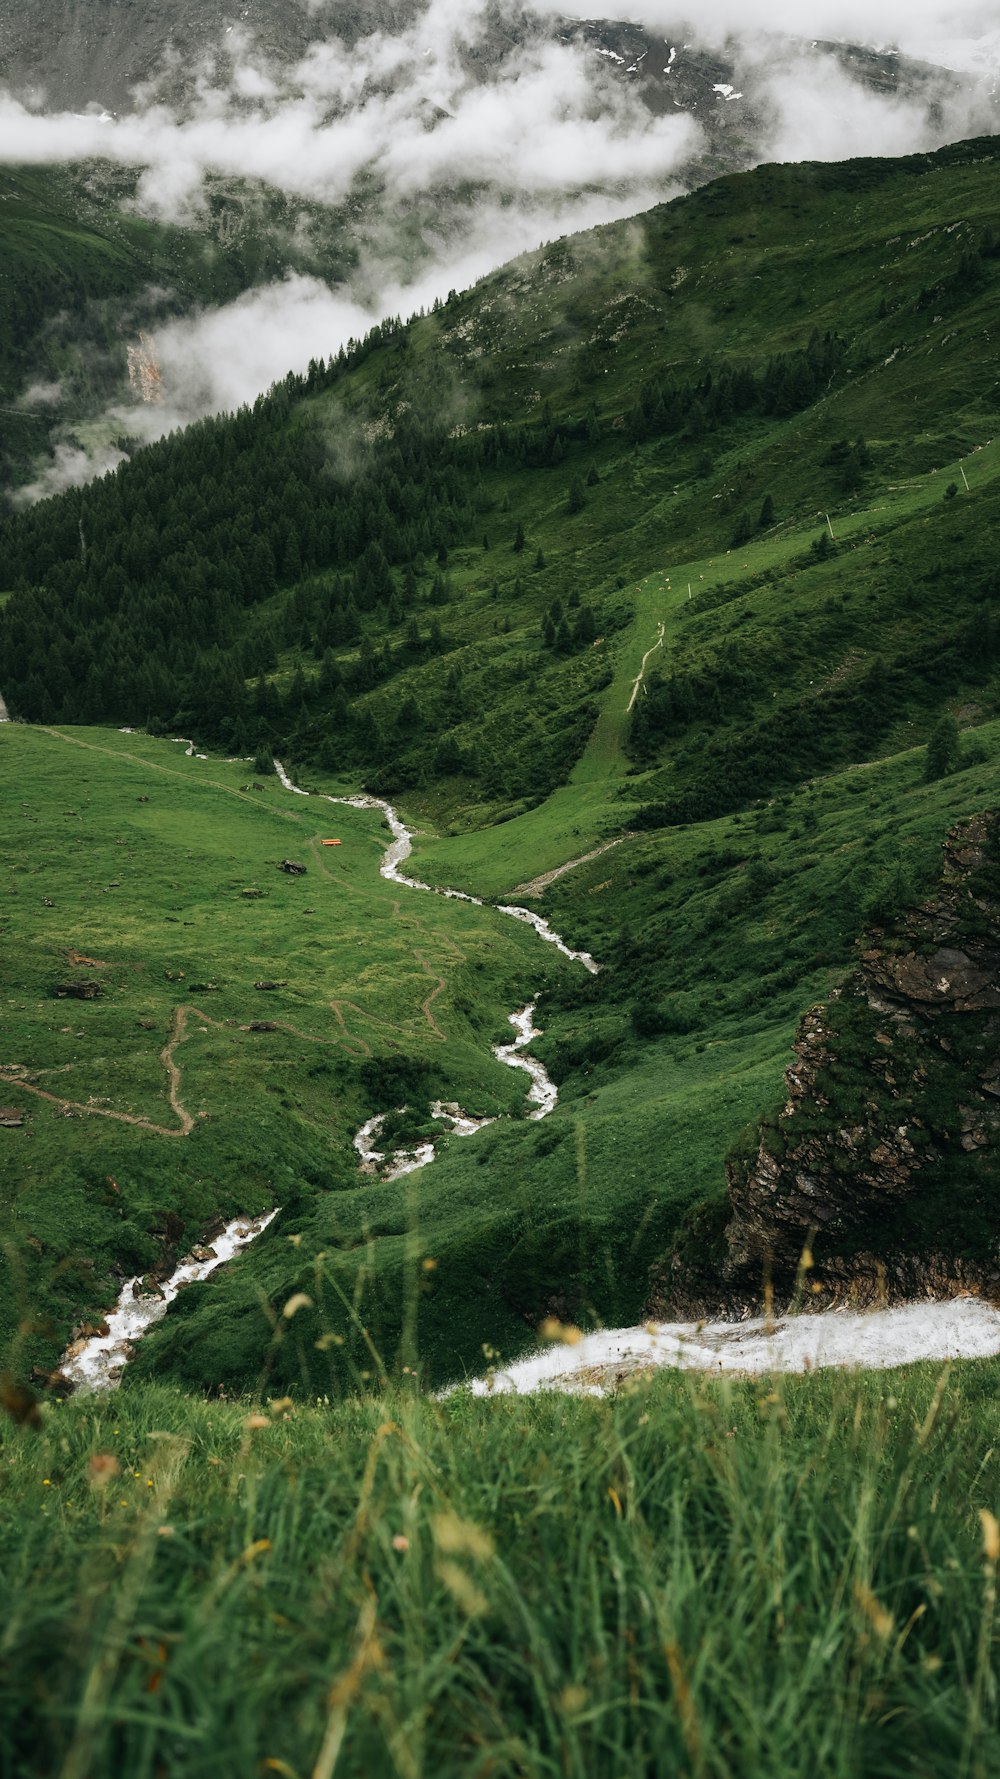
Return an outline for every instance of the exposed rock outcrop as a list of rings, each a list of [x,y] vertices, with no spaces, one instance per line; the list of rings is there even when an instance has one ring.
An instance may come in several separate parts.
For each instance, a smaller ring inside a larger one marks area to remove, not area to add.
[[[855,970],[839,991],[804,1015],[794,1045],[795,1059],[786,1072],[788,1099],[779,1113],[761,1121],[726,1164],[731,1214],[726,1229],[724,1275],[733,1307],[759,1297],[763,1277],[770,1278],[780,1299],[798,1287],[825,1305],[833,1298],[865,1303],[973,1289],[1000,1294],[1000,812],[965,822],[946,837],[943,875],[934,897],[887,929],[868,937]]]

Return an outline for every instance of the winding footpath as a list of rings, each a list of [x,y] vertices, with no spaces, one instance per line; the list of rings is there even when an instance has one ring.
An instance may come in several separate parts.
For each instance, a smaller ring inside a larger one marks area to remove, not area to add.
[[[631,713],[644,680],[648,661],[652,655],[663,646],[665,634],[665,624],[661,621],[658,626],[658,634],[655,642],[643,657],[639,674],[634,683],[630,699],[626,709],[626,714]]]

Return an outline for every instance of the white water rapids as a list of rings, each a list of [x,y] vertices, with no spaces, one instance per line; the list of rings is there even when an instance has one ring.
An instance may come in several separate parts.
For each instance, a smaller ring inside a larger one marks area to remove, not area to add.
[[[384,1182],[391,1182],[425,1166],[435,1159],[435,1142],[428,1140],[411,1150],[398,1150],[389,1155],[375,1147],[389,1115],[384,1113],[372,1117],[363,1125],[354,1138],[354,1146],[362,1160],[362,1172],[377,1175]],[[446,1124],[451,1134],[462,1136],[472,1135],[496,1121],[491,1117],[475,1118],[465,1113],[455,1104],[435,1101],[430,1108],[431,1117]]]
[[[800,1373],[829,1367],[881,1370],[921,1361],[987,1358],[1000,1355],[1000,1311],[978,1298],[962,1297],[944,1301],[930,1301],[865,1312],[839,1310],[801,1314],[768,1321],[657,1324],[592,1333],[568,1343],[560,1342],[469,1383],[473,1394],[530,1393],[543,1388],[597,1396],[636,1376],[660,1368],[745,1376],[769,1373]]]
[[[126,1281],[114,1310],[106,1317],[109,1333],[84,1339],[71,1345],[61,1361],[61,1374],[79,1387],[91,1389],[112,1388],[118,1383],[136,1341],[165,1314],[169,1305],[186,1285],[208,1278],[215,1270],[244,1250],[278,1215],[276,1208],[254,1219],[243,1215],[234,1218],[215,1239],[206,1245],[206,1259],[187,1258],[154,1293],[141,1294],[141,1275]]]
[[[535,1002],[508,1016],[518,1035],[511,1044],[494,1046],[493,1053],[504,1065],[529,1073],[531,1084],[527,1096],[535,1108],[526,1115],[532,1120],[539,1120],[551,1113],[557,1103],[558,1091],[541,1062],[537,1058],[520,1054],[542,1033],[534,1025]],[[377,1175],[381,1181],[388,1183],[420,1169],[434,1160],[436,1152],[434,1141],[427,1140],[412,1150],[399,1149],[390,1155],[375,1147],[389,1114],[375,1115],[363,1125],[354,1138],[354,1146],[361,1158],[363,1172]],[[470,1136],[497,1121],[491,1117],[474,1117],[462,1111],[458,1104],[435,1101],[430,1108],[431,1117],[446,1124],[453,1135]]]

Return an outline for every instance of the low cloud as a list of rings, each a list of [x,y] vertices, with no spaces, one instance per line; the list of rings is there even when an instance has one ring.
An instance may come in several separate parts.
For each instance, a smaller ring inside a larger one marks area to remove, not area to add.
[[[39,474],[36,480],[20,488],[16,496],[17,505],[26,505],[85,483],[116,468],[125,458],[125,453],[110,444],[97,444],[87,450],[76,444],[61,442],[54,446],[52,457]]]
[[[24,390],[17,403],[18,409],[28,412],[39,409],[60,407],[64,399],[64,391],[61,383],[57,381],[36,381]]]
[[[116,118],[100,112],[46,114],[8,94],[0,94],[0,162],[42,165],[101,160],[141,171],[134,208],[150,217],[191,225],[206,216],[206,191],[214,183],[256,180],[302,202],[306,237],[311,207],[350,208],[350,241],[357,260],[348,282],[333,289],[316,276],[290,275],[221,308],[155,326],[163,399],[150,407],[117,407],[85,436],[97,440],[92,451],[67,436],[27,491],[31,499],[86,478],[121,459],[111,440],[124,435],[148,439],[206,413],[235,408],[313,357],[327,357],[389,313],[409,314],[545,239],[635,213],[681,189],[685,173],[707,146],[702,125],[682,110],[656,116],[641,99],[641,83],[580,38],[533,33],[529,15],[511,0],[431,0],[396,34],[379,31],[348,44],[332,32],[340,10],[320,0],[303,0],[317,38],[299,59],[278,63],[263,56],[245,26],[232,27],[176,97],[181,66],[176,56],[135,95],[135,110]],[[972,101],[943,82],[917,97],[877,94],[850,81],[832,57],[805,54],[801,36],[896,43],[915,52],[950,45],[961,66],[988,55],[996,0],[959,9],[940,0],[816,0],[804,21],[799,0],[699,0],[697,25],[681,27],[667,0],[630,0],[630,16],[674,45],[723,41],[737,78],[757,119],[759,159],[831,159],[929,148],[984,127]],[[22,402],[56,406],[58,384],[25,390]],[[566,20],[573,0],[542,1],[539,10]]]
[[[682,36],[687,42],[723,42],[734,40],[750,46],[764,37],[783,35],[800,39],[845,41],[878,48],[895,48],[914,58],[925,58],[953,69],[975,70],[1000,64],[1000,33],[995,0],[861,0],[764,0],[702,0],[687,14],[683,0],[631,0],[628,16],[651,30],[666,32],[674,44]],[[575,0],[561,0],[544,8],[560,17],[592,18],[592,8]]]
[[[684,117],[657,118],[583,46],[543,40],[516,45],[495,65],[486,84],[468,64],[465,53],[476,45],[480,11],[433,0],[417,23],[397,36],[377,33],[350,47],[336,37],[316,43],[297,63],[279,68],[262,65],[248,35],[231,40],[223,87],[214,61],[196,74],[183,112],[158,101],[155,82],[143,89],[141,109],[116,119],[94,113],[40,114],[8,93],[0,99],[0,161],[42,165],[98,158],[145,169],[137,204],[147,214],[182,223],[196,216],[206,176],[258,179],[294,196],[328,205],[345,203],[362,180],[383,190],[385,204],[404,203],[441,185],[486,184],[527,201],[546,194],[599,189],[670,174],[696,145],[697,126]]]

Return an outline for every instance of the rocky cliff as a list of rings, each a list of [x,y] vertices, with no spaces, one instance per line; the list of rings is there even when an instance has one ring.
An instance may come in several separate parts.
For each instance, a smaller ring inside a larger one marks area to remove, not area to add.
[[[699,1313],[726,1306],[737,1313],[759,1305],[763,1283],[770,1281],[778,1301],[812,1296],[820,1308],[834,1299],[864,1303],[973,1289],[1000,1296],[1000,811],[962,823],[947,836],[942,877],[933,897],[888,927],[868,935],[855,970],[839,990],[804,1016],[796,1036],[784,1107],[754,1126],[726,1165],[730,1211],[723,1232],[705,1226],[654,1284],[653,1309]],[[725,1282],[713,1301],[705,1255],[710,1247]]]

